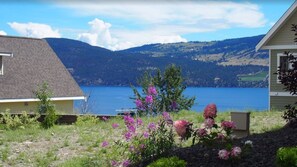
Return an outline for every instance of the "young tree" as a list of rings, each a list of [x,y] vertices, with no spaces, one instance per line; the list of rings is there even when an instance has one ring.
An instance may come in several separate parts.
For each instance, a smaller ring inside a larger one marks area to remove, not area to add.
[[[52,92],[49,90],[48,85],[47,83],[43,83],[43,85],[36,91],[34,91],[34,93],[39,100],[38,105],[38,109],[39,114],[45,114],[44,121],[43,119],[42,126],[47,129],[53,126],[56,122],[58,118],[57,113],[56,115],[56,110],[55,106],[50,99],[52,95]]]
[[[155,108],[156,112],[165,112],[163,111],[172,112],[177,112],[184,109],[188,110],[194,105],[195,97],[190,98],[184,97],[183,93],[186,88],[184,84],[184,78],[182,77],[182,73],[181,68],[176,66],[172,64],[168,66],[165,70],[163,74],[159,68],[156,75],[152,76],[150,73],[146,72],[142,78],[138,81],[142,88],[143,94],[149,95],[154,88],[157,90],[153,97],[154,104],[150,106]],[[145,98],[141,97],[140,93],[134,88],[133,88],[136,99],[139,101],[145,102]]]

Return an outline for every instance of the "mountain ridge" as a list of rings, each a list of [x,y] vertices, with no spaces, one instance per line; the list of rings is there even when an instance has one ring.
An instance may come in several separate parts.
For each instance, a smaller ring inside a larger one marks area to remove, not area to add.
[[[120,86],[137,85],[137,79],[146,71],[155,72],[159,67],[162,71],[170,64],[175,64],[181,67],[188,86],[228,87],[263,87],[267,86],[267,78],[259,81],[245,82],[241,80],[241,76],[256,74],[260,72],[268,73],[268,51],[255,52],[255,45],[263,38],[263,34],[258,36],[232,39],[218,41],[204,42],[195,41],[178,43],[160,44],[150,44],[118,51],[112,51],[101,47],[93,46],[83,42],[75,40],[62,38],[47,38],[45,39],[53,49],[77,82],[81,85],[99,85]]]

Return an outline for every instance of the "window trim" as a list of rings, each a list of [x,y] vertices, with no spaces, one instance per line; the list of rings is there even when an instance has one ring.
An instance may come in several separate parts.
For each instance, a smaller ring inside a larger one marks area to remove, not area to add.
[[[3,62],[3,57],[13,57],[13,53],[5,52],[0,52],[0,56],[2,60],[1,59],[0,70],[0,75],[4,75],[4,62],[3,64],[4,60]]]
[[[277,53],[277,71],[280,65],[280,57],[288,56],[286,54],[282,53]],[[276,82],[277,84],[281,84],[280,80],[278,79],[279,75],[277,74]],[[297,53],[290,53],[295,57],[297,57]],[[289,68],[292,64],[290,63],[288,64]]]

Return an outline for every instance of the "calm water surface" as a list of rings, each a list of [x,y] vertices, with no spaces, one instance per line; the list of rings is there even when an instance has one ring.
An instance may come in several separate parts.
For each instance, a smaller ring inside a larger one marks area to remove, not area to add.
[[[184,94],[189,97],[195,96],[196,98],[194,106],[193,105],[192,110],[199,112],[203,111],[205,106],[210,103],[215,103],[217,106],[219,111],[234,111],[255,110],[262,111],[268,109],[268,88],[210,88],[188,87]],[[129,87],[103,87],[93,86],[85,87],[81,87],[85,94],[90,94],[89,102],[92,113],[99,114],[107,114],[116,115],[116,109],[127,108],[134,108],[135,105],[130,97],[133,97],[133,90]],[[76,109],[80,107],[80,103],[76,101],[75,105]],[[139,87],[139,92],[141,89]]]

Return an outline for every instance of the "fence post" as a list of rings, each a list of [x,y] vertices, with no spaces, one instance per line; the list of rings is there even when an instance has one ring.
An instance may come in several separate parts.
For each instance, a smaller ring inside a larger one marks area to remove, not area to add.
[[[239,138],[245,137],[249,135],[250,133],[250,112],[231,112],[231,120],[235,123],[236,127],[233,132],[234,135]]]

